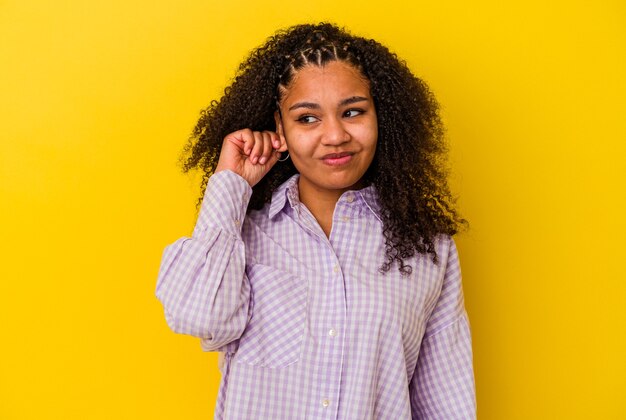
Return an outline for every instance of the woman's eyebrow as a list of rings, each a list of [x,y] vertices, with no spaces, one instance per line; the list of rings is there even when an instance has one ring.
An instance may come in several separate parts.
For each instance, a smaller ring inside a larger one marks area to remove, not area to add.
[[[316,103],[310,102],[299,102],[289,107],[288,112],[299,108],[314,109],[320,109],[320,105]],[[368,100],[366,97],[358,96],[354,96],[342,100],[339,104],[340,106],[344,106]]]
[[[340,102],[340,106],[343,106],[369,100],[365,97],[359,96],[354,96],[343,100]]]
[[[299,102],[289,107],[288,111],[291,111],[299,108],[314,109],[319,109],[320,107],[318,104],[310,102]]]

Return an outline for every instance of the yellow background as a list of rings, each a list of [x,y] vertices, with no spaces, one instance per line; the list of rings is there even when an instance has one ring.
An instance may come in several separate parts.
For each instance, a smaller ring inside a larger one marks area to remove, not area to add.
[[[215,354],[203,353],[197,339],[170,333],[154,291],[162,248],[193,229],[199,177],[180,174],[176,159],[202,108],[219,95],[244,55],[278,28],[306,21],[331,20],[388,45],[431,85],[442,105],[451,147],[452,182],[472,230],[459,237],[467,305],[473,327],[479,419],[626,419],[626,279],[624,275],[626,99],[626,4],[622,1],[399,1],[137,1],[28,1],[0,0],[0,419],[176,419],[211,418],[219,380]]]

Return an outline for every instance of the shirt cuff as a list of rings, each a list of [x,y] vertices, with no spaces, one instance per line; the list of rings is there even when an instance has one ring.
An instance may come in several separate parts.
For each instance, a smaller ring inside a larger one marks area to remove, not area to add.
[[[216,227],[222,230],[226,231],[235,236],[240,236],[242,226],[246,213],[248,204],[252,194],[252,189],[246,180],[228,169],[214,174],[210,177],[206,188],[199,216],[192,236],[197,237],[202,236],[203,232],[212,227]]]

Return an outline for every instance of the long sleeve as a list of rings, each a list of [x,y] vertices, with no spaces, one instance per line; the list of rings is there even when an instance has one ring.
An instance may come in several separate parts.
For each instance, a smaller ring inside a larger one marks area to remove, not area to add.
[[[183,237],[164,249],[156,287],[156,296],[163,305],[167,324],[176,333],[187,334],[201,338],[205,350],[217,350],[240,337],[247,323],[250,297],[250,285],[245,273],[245,248],[241,238],[241,229],[252,190],[245,180],[231,171],[223,171],[212,176],[208,183],[198,219],[191,238]]]
[[[472,347],[469,323],[465,309],[458,255],[454,242],[451,238],[441,293],[434,309],[428,321],[421,347],[417,366],[409,388],[411,397],[412,417],[416,419],[436,419],[463,420],[476,418],[475,389],[472,356]]]

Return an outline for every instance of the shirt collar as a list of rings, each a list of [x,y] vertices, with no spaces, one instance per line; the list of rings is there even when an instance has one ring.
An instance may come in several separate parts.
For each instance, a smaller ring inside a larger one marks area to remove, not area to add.
[[[356,193],[362,201],[369,209],[375,216],[378,219],[382,222],[381,215],[381,208],[380,203],[376,189],[375,185],[370,185],[360,190],[357,190]]]
[[[281,211],[282,211],[289,199],[291,207],[296,207],[299,203],[298,182],[299,174],[295,174],[282,184],[273,192],[269,210],[269,218],[272,219]]]
[[[295,174],[282,184],[273,192],[268,215],[271,220],[283,210],[288,202],[292,208],[296,208],[300,205],[299,197],[298,184],[299,174]],[[340,201],[343,200],[365,206],[381,221],[381,208],[375,186],[371,185],[362,189],[354,191],[347,191],[341,196]]]

